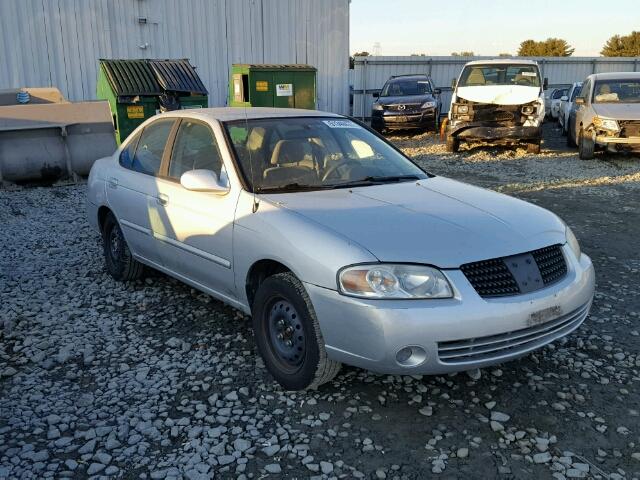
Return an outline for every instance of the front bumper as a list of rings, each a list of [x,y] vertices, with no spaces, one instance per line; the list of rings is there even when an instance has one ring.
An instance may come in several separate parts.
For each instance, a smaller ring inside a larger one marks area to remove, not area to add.
[[[631,146],[635,148],[640,147],[640,137],[618,137],[602,135],[597,135],[595,139],[596,143],[603,146],[614,145],[624,145]]]
[[[455,298],[439,300],[369,300],[346,297],[336,291],[309,284],[305,284],[318,317],[329,357],[340,362],[381,373],[400,374],[440,374],[487,366],[519,357],[571,332],[583,322],[587,315],[594,295],[595,275],[591,260],[585,254],[578,260],[566,244],[563,249],[569,271],[562,281],[530,294],[490,299],[481,298],[460,270],[444,271],[455,290]],[[397,362],[396,353],[406,347],[418,347],[426,353],[418,364],[407,366]],[[554,316],[540,322],[540,312],[554,312]]]
[[[457,122],[454,124],[450,124],[448,135],[464,140],[483,140],[487,141],[510,140],[539,140],[542,136],[542,131],[540,126],[524,126],[520,125],[506,126],[499,125],[487,122]]]
[[[384,129],[401,129],[424,128],[433,127],[436,117],[436,112],[435,108],[430,108],[418,112],[412,111],[406,113],[382,111],[373,111],[371,123],[373,128]]]

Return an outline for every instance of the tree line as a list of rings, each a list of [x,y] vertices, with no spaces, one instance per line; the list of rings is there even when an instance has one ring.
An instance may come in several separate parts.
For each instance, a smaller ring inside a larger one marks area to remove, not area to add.
[[[575,50],[566,40],[558,38],[550,38],[540,41],[529,39],[521,42],[516,56],[535,57],[567,57],[572,55]],[[640,56],[640,31],[634,31],[627,35],[614,35],[604,45],[600,53],[603,57],[635,57]],[[452,52],[451,56],[475,56],[474,51],[462,51],[460,52]],[[353,68],[353,57],[358,56],[370,56],[369,52],[359,52],[354,54],[350,59],[350,67]],[[499,56],[504,57],[510,57],[511,53],[500,53]],[[414,53],[415,56],[425,56],[425,53]]]

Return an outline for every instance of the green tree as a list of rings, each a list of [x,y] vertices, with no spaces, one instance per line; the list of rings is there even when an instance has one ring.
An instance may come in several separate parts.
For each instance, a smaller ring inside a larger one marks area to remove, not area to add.
[[[545,56],[566,57],[572,55],[575,49],[569,45],[566,40],[557,38],[549,38],[542,41],[537,41],[529,39],[521,42],[518,52],[518,56],[547,57]]]
[[[462,51],[460,52],[453,52],[452,51],[451,56],[460,57],[470,57],[475,56],[475,55],[473,51]]]
[[[424,57],[427,55],[424,53],[411,53],[410,56],[419,56]]]
[[[627,35],[614,35],[604,45],[600,53],[606,57],[633,57],[640,56],[640,31],[634,31]]]
[[[509,53],[505,52],[501,53],[499,53],[498,57],[512,57],[513,55]]]
[[[349,68],[352,69],[354,68],[354,58],[357,56],[370,56],[370,53],[366,51],[361,51],[363,52],[357,52],[353,54],[353,55],[349,57]]]

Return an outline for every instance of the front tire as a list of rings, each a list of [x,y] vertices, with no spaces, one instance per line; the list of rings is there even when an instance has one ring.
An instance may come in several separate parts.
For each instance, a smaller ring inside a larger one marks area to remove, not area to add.
[[[298,390],[313,389],[333,379],[339,371],[341,364],[328,358],[317,318],[311,301],[302,283],[290,271],[270,276],[262,282],[257,291],[252,310],[252,319],[257,347],[268,370],[280,385],[287,390]]]
[[[583,129],[581,129],[579,135],[578,142],[579,154],[579,158],[583,160],[588,160],[594,158],[595,147],[595,143],[591,138],[587,138]]]
[[[460,144],[460,140],[457,138],[450,135],[448,135],[446,141],[446,148],[447,152],[456,153],[459,151]]]
[[[109,213],[104,221],[102,231],[103,245],[106,270],[115,280],[124,282],[133,281],[141,278],[144,272],[144,265],[133,258],[125,239],[119,224],[113,214]]]

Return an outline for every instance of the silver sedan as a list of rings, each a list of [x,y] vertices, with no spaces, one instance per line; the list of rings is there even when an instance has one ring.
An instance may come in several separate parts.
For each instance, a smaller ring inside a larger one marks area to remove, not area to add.
[[[107,271],[118,281],[139,280],[147,267],[160,270],[251,315],[257,347],[273,377],[289,390],[313,388],[332,379],[344,363],[380,372],[400,374],[437,374],[481,367],[516,358],[574,331],[587,317],[594,293],[594,268],[569,228],[553,213],[514,198],[427,173],[370,129],[354,120],[323,112],[286,109],[242,109],[223,108],[168,112],[145,121],[111,157],[96,161],[88,181],[88,219],[102,236]]]

